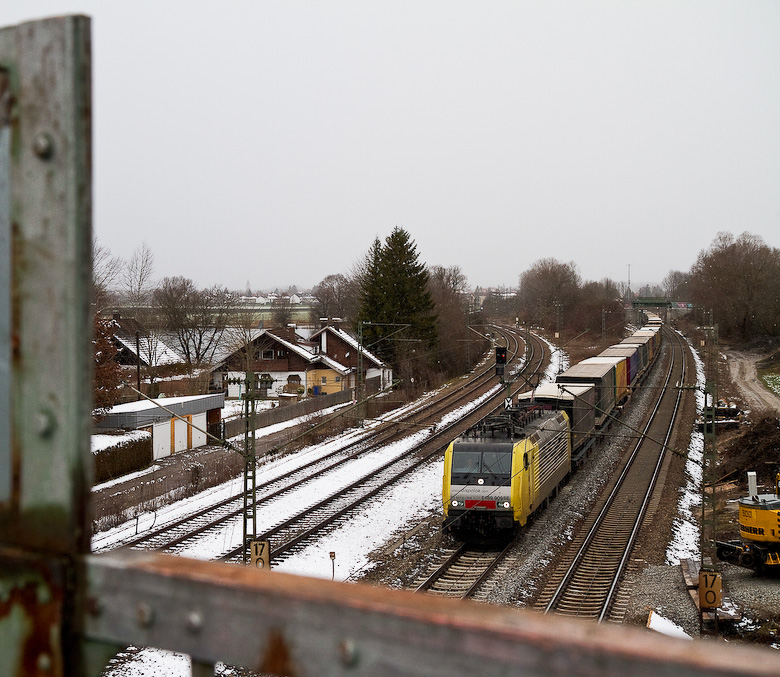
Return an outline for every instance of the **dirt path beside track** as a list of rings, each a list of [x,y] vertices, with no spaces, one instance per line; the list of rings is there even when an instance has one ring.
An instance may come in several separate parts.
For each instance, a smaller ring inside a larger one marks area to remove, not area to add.
[[[724,352],[728,360],[729,371],[732,379],[740,394],[745,400],[748,408],[754,410],[761,410],[770,409],[780,416],[780,398],[765,387],[758,377],[756,363],[761,360],[763,356],[753,353],[728,350]]]

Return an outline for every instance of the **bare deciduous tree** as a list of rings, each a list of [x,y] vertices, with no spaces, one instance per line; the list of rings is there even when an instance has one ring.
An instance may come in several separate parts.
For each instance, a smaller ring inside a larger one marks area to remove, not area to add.
[[[346,319],[350,313],[350,300],[354,292],[351,288],[352,284],[348,278],[341,274],[326,276],[311,292],[315,300],[315,305],[312,310],[313,314],[312,320],[316,321],[320,318],[339,318]]]
[[[545,258],[534,263],[531,268],[523,273],[520,278],[519,303],[521,312],[526,321],[540,323],[549,329],[558,327],[559,322],[565,324],[567,315],[577,304],[579,300],[580,277],[574,262],[562,263],[553,258]]]
[[[664,293],[667,298],[679,301],[688,301],[691,274],[678,271],[670,271],[664,279],[662,283]]]
[[[125,264],[121,279],[121,284],[127,305],[137,310],[143,308],[149,304],[152,288],[152,277],[154,269],[154,262],[153,255],[147,244],[143,244],[135,250],[129,261]]]
[[[594,336],[603,333],[607,336],[611,335],[617,338],[622,335],[625,324],[625,315],[619,285],[612,280],[606,278],[598,282],[588,281],[581,286],[579,294],[579,302],[575,308],[571,309],[571,321],[569,328],[576,332],[590,331]]]
[[[478,335],[472,333],[468,328],[469,314],[469,298],[467,294],[467,279],[458,266],[446,268],[441,266],[433,266],[429,272],[428,288],[435,305],[437,318],[437,332],[440,337],[446,337],[441,340],[436,356],[437,369],[451,375],[466,372],[471,366],[471,360],[476,359],[482,348]],[[478,345],[474,351],[470,351],[470,345],[475,339]]]
[[[272,300],[272,304],[271,318],[274,325],[278,327],[286,327],[290,322],[292,318],[292,306],[290,297],[287,295],[281,295]]]
[[[217,286],[201,290],[196,287],[192,280],[181,277],[164,278],[153,294],[154,304],[166,332],[175,337],[189,367],[199,366],[209,359],[219,345],[228,322],[230,308],[234,300],[233,296],[226,288]]]
[[[92,246],[92,274],[93,302],[96,312],[100,313],[109,302],[111,292],[121,273],[124,265],[121,257],[112,255],[109,250],[94,239]]]
[[[703,309],[710,308],[722,335],[744,340],[751,339],[756,331],[776,335],[778,326],[777,306],[780,272],[780,250],[767,246],[760,237],[746,232],[735,239],[731,233],[720,232],[708,250],[701,252],[691,271],[691,290],[694,302]]]

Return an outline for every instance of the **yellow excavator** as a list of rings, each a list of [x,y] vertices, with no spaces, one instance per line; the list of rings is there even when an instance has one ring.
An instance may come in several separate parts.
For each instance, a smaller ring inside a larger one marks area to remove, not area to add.
[[[739,499],[739,520],[741,540],[734,540],[726,542],[716,542],[716,553],[720,560],[762,572],[771,573],[780,573],[780,471],[775,476],[774,493],[758,494],[756,472],[748,472],[748,496]]]

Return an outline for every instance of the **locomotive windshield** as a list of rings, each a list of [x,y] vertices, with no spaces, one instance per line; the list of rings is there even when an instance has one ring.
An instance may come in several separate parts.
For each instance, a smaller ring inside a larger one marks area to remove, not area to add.
[[[482,478],[486,484],[494,486],[508,484],[511,477],[512,459],[512,445],[492,445],[485,450],[484,445],[462,444],[454,447],[452,457],[452,480],[453,484],[475,482],[477,477]]]
[[[460,474],[477,473],[481,471],[481,452],[477,451],[454,451],[452,461],[452,472]]]
[[[502,474],[509,475],[511,472],[512,456],[511,452],[484,451],[482,460],[483,472],[494,474]]]

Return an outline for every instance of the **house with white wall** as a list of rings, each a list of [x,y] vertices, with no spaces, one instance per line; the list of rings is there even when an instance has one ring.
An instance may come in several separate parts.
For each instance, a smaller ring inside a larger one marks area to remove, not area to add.
[[[110,409],[104,418],[95,424],[96,430],[144,430],[152,432],[153,458],[156,459],[176,453],[204,446],[210,442],[207,433],[210,426],[218,430],[225,398],[224,392],[206,395],[148,399],[116,405]]]

